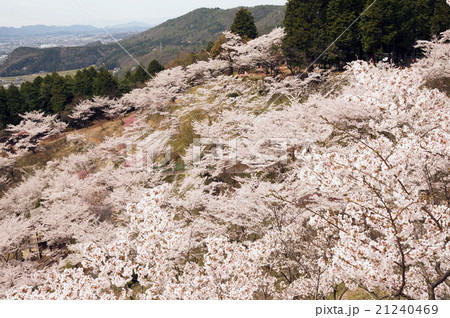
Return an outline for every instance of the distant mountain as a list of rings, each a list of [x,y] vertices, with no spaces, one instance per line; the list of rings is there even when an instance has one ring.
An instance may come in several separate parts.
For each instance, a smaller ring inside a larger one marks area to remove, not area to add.
[[[130,23],[121,24],[110,26],[106,26],[105,29],[106,29],[110,32],[141,32],[149,29],[155,26],[156,25],[151,25],[146,23],[140,22],[128,22]]]
[[[182,51],[198,51],[205,47],[209,41],[215,41],[222,32],[230,28],[237,8],[224,10],[217,8],[213,9],[201,8],[175,19],[169,20],[155,27],[119,42],[143,64],[147,64],[153,59],[157,59],[164,64],[172,60]],[[0,67],[0,76],[14,76],[35,73],[43,70],[47,72],[58,71],[88,67],[93,64],[104,64],[110,69],[117,67],[128,68],[135,62],[116,44],[99,44],[86,47],[54,48],[48,49],[16,49]],[[252,13],[260,35],[269,33],[275,27],[282,26],[286,6],[257,6],[248,8]]]
[[[84,25],[60,26],[55,26],[36,25],[32,26],[25,26],[20,28],[6,27],[0,27],[0,39],[15,38],[13,39],[22,38],[41,37],[48,36],[73,35],[85,35],[96,34],[100,32],[100,30],[94,26]]]
[[[52,36],[75,35],[90,35],[104,33],[104,29],[89,25],[56,26],[36,25],[32,26],[24,26],[19,28],[7,27],[0,27],[0,39],[5,40],[11,39],[26,38],[48,37]],[[118,33],[121,32],[141,32],[147,30],[153,26],[142,22],[129,22],[129,23],[110,26],[105,27],[110,32]]]

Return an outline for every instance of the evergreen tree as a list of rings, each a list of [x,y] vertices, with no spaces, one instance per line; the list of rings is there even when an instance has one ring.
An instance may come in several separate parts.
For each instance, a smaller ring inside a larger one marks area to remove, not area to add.
[[[330,0],[328,4],[326,17],[327,21],[327,40],[328,44],[333,43],[351,24],[360,14],[362,12],[363,4],[363,0]],[[347,62],[361,57],[361,51],[358,26],[356,22],[350,29],[345,32],[327,52],[325,58],[330,63],[334,63]]]
[[[74,92],[74,77],[73,77],[70,75],[66,75],[64,78],[66,95],[68,96],[68,102],[70,103],[74,97],[73,90]]]
[[[73,89],[73,95],[77,97],[86,98],[92,98],[94,94],[94,82],[98,72],[94,67],[89,67],[91,68],[81,70],[77,72],[74,78]]]
[[[188,57],[187,59],[186,66],[193,64],[197,62],[197,57],[195,53],[196,52],[191,52]]]
[[[432,16],[431,23],[431,34],[436,36],[448,29],[450,29],[450,7],[446,2],[446,0],[436,0],[435,4],[433,18]]]
[[[392,40],[395,36],[395,27],[392,22],[394,17],[394,14],[392,0],[378,0],[365,14],[360,20],[361,38],[363,50],[369,55],[377,53],[380,54],[390,50],[385,47],[391,44]],[[366,0],[366,7],[373,2]]]
[[[160,61],[154,60],[153,60],[149,63],[148,68],[148,73],[152,76],[153,76],[162,71],[165,69],[163,65],[158,62]]]
[[[205,51],[209,53],[210,53],[215,43],[213,41],[209,41],[206,46]]]
[[[230,31],[234,33],[239,35],[244,38],[245,37],[249,39],[254,39],[258,36],[257,29],[255,24],[254,19],[250,11],[245,8],[241,8],[236,14],[233,22],[231,26]]]
[[[324,26],[326,23],[326,15],[328,0],[288,0],[284,23],[286,36],[283,43],[283,50],[292,71],[295,66],[307,66],[315,60],[323,51],[326,47],[326,35]]]
[[[7,102],[7,93],[6,89],[2,86],[0,86],[0,129],[2,129],[6,127],[8,115]]]
[[[24,111],[28,112],[35,110],[41,110],[42,107],[40,97],[40,88],[42,81],[42,77],[38,76],[31,82],[26,82],[21,85],[20,89],[20,93],[22,97],[25,104]]]
[[[436,0],[414,0],[414,23],[412,27],[413,35],[415,41],[420,39],[425,40],[430,39],[431,35],[431,21],[434,11],[434,7]]]
[[[135,86],[134,75],[128,70],[125,74],[122,80],[120,81],[118,91],[119,89],[119,94],[122,95],[127,93],[131,91]]]
[[[87,97],[87,95],[85,95],[84,82],[85,84],[83,73],[83,72],[84,71],[78,70],[74,77],[74,81],[73,92],[74,96],[78,97],[85,96]]]
[[[116,96],[116,95],[118,91],[118,85],[117,81],[113,75],[103,66],[102,66],[99,71],[96,78],[95,77],[94,87],[94,91],[95,95],[100,96],[107,96],[112,97]]]
[[[50,92],[52,96],[50,100],[51,108],[53,113],[56,114],[64,110],[66,105],[70,102],[71,98],[71,88],[67,87],[65,79],[56,73],[52,73],[53,80],[52,87]]]
[[[150,78],[146,71],[140,66],[137,66],[137,68],[134,74],[134,82],[137,83],[144,83]]]
[[[394,22],[394,24],[397,29],[397,33],[392,45],[392,49],[390,52],[396,53],[400,57],[412,56],[410,55],[414,50],[414,46],[417,40],[415,35],[414,28],[416,23],[415,8],[417,0],[396,0],[395,3],[394,8],[396,11],[396,16]]]
[[[23,103],[24,105],[22,98],[21,98],[19,89],[14,85],[10,85],[7,90],[7,109],[8,117],[6,121],[7,124],[17,124],[21,121],[20,120],[19,114],[23,113]]]
[[[86,80],[87,78],[87,83],[89,83],[89,89],[86,89],[87,95],[89,97],[93,97],[94,95],[94,87],[95,81],[97,77],[99,72],[97,71],[96,67],[92,66],[87,69],[83,70],[85,75],[84,75]]]
[[[40,97],[40,92],[43,81],[43,79],[40,75],[33,80],[33,95],[31,101],[32,102],[34,103],[34,110],[41,110],[43,109],[43,105],[42,101]]]
[[[47,75],[43,78],[42,84],[41,82],[40,89],[39,98],[41,102],[41,109],[46,113],[50,113],[52,112],[51,101],[52,94],[51,94],[54,77]]]
[[[214,44],[210,51],[210,54],[213,59],[214,59],[218,56],[219,56],[222,51],[222,44],[224,44],[226,39],[225,40],[225,35],[220,35]]]
[[[413,50],[414,42],[414,34],[413,30],[414,24],[414,3],[409,0],[378,0],[366,13],[362,18],[360,22],[361,38],[363,50],[369,55],[373,55],[380,57],[388,53],[393,53],[399,56],[404,56]],[[366,7],[372,4],[374,1],[366,0]]]
[[[23,110],[26,112],[33,110],[35,106],[33,100],[33,87],[32,82],[27,81],[20,86],[19,90],[21,95],[24,102]],[[37,98],[39,98],[39,91],[37,91]]]

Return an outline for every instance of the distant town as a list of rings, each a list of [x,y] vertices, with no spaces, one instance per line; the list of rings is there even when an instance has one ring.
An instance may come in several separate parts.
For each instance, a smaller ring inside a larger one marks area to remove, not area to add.
[[[114,42],[114,39],[120,41],[139,33],[140,28],[145,29],[145,27],[134,27],[130,25],[130,31],[123,29],[118,30],[118,29],[111,30],[111,34],[114,38],[107,34],[104,30],[100,29],[96,32],[88,34],[63,34],[53,34],[42,36],[19,35],[14,37],[9,34],[3,34],[0,31],[0,65],[6,61],[11,52],[20,47],[42,48],[65,47],[84,46],[91,43],[100,42],[106,44]],[[6,77],[0,78],[0,86],[7,87],[12,84],[16,86],[22,85],[27,80],[20,77]],[[43,71],[40,73],[44,74],[47,72]]]
[[[100,41],[104,44],[113,42],[114,41],[107,33],[98,33],[100,34],[86,35],[72,35],[50,36],[35,38],[9,39],[2,39],[0,34],[0,55],[0,65],[5,59],[14,49],[21,47],[46,48],[55,47],[60,47],[83,46],[91,43]],[[138,33],[139,32],[122,32],[112,34],[117,40],[121,40]]]
[[[15,78],[10,80],[0,79],[0,85],[5,87],[6,88],[10,85],[12,84],[16,86],[20,86],[26,81],[23,79],[19,78]]]

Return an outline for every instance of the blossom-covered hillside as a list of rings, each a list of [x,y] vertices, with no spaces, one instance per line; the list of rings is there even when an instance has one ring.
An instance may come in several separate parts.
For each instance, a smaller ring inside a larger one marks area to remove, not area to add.
[[[284,30],[276,29],[270,34],[245,43],[238,37],[228,32],[218,59],[162,71],[144,88],[135,90],[118,100],[96,99],[78,105],[70,117],[82,129],[62,132],[65,127],[55,119],[35,113],[25,115],[20,126],[9,127],[9,137],[4,140],[0,182],[4,191],[0,199],[0,255],[4,255],[0,270],[1,296],[15,299],[347,299],[355,296],[380,299],[450,299],[450,102],[445,90],[432,87],[450,76],[449,30],[438,41],[420,43],[427,56],[410,68],[397,68],[385,63],[374,66],[363,61],[354,62],[341,74],[317,70],[305,78],[249,74],[242,70],[262,68],[274,75],[280,58],[279,48]],[[24,156],[38,156],[59,142],[67,149],[65,153],[25,169],[21,166]],[[102,138],[92,138],[92,128],[102,133]],[[90,127],[88,122],[100,117],[107,117]],[[232,75],[231,68],[243,74]]]

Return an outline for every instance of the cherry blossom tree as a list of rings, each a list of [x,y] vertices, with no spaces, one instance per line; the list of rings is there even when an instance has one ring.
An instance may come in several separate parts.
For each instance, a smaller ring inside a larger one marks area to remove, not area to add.
[[[11,152],[13,156],[19,156],[29,151],[29,150],[34,151],[40,142],[63,131],[68,125],[55,119],[56,115],[47,116],[43,113],[37,112],[30,112],[20,116],[24,119],[17,125],[9,125],[6,129],[11,135],[6,143],[2,145],[3,150]]]
[[[420,89],[421,77],[416,69],[381,69],[362,62],[355,62],[351,70],[355,77],[353,90],[364,94],[344,96],[347,104],[357,103],[361,111],[331,124],[340,137],[346,140],[347,146],[309,155],[302,160],[301,179],[316,179],[316,184],[321,194],[333,193],[334,197],[346,203],[341,213],[320,214],[319,224],[330,223],[339,229],[339,239],[335,248],[333,264],[349,286],[364,288],[377,298],[388,297],[421,298],[445,298],[449,291],[444,283],[450,274],[448,252],[448,198],[447,189],[449,180],[446,171],[449,165],[448,130],[449,121],[448,98],[437,90]],[[377,289],[381,290],[381,294],[376,294]]]
[[[121,103],[115,100],[111,100],[106,97],[96,97],[92,100],[84,100],[75,106],[72,112],[69,116],[74,122],[80,124],[78,125],[84,126],[90,122],[95,116],[99,116],[102,112],[103,113],[109,116],[117,115],[126,113],[126,107]]]
[[[220,53],[217,58],[223,60],[227,61],[229,64],[229,75],[233,75],[233,65],[236,59],[239,55],[238,48],[244,45],[242,38],[238,35],[228,31],[224,32],[224,42],[221,46]]]
[[[271,33],[259,37],[246,43],[246,44],[237,48],[238,56],[235,63],[241,66],[247,66],[252,67],[261,66],[265,68],[267,73],[273,73],[275,67],[282,64],[282,58],[281,45],[284,35],[284,28],[276,28]]]
[[[89,142],[84,135],[70,134],[66,139],[78,152],[54,160],[11,184],[0,199],[0,227],[6,235],[0,239],[0,253],[20,248],[21,240],[32,232],[37,233],[49,244],[66,243],[71,252],[68,258],[30,277],[31,262],[6,264],[0,278],[9,287],[8,298],[20,299],[341,299],[347,290],[362,290],[376,299],[444,299],[449,297],[449,149],[449,99],[442,91],[429,88],[428,80],[447,76],[448,44],[446,40],[423,43],[427,56],[410,68],[401,69],[382,64],[376,66],[360,61],[351,63],[343,74],[312,72],[306,79],[273,77],[258,79],[222,75],[230,65],[277,63],[276,46],[283,34],[281,28],[271,34],[243,44],[238,37],[229,34],[222,58],[162,71],[143,88],[137,89],[114,101],[98,99],[76,107],[72,118],[84,123],[97,116],[121,116],[134,109],[122,128],[98,144]],[[183,137],[181,155],[174,159],[170,156],[171,146]],[[170,169],[175,163],[186,167],[181,172]],[[26,273],[21,280],[17,274],[22,267]],[[76,266],[62,269],[69,261]],[[190,128],[184,137],[182,125]],[[4,166],[12,165],[6,158]]]
[[[180,278],[176,278],[175,263],[182,233],[178,227],[173,214],[160,208],[167,187],[152,189],[140,203],[129,205],[127,210],[130,216],[130,222],[127,229],[117,241],[105,247],[99,247],[92,243],[82,246],[82,268],[68,269],[61,273],[55,272],[45,274],[44,283],[37,286],[25,286],[9,293],[8,297],[16,299],[112,299],[132,297],[143,299],[177,298],[188,299],[238,299],[249,298],[261,288],[269,286],[274,281],[259,271],[259,260],[264,256],[264,247],[259,244],[252,244],[247,248],[237,244],[229,243],[226,238],[212,238],[207,241],[208,252],[204,256],[204,269],[193,263],[186,264]],[[137,295],[129,288],[138,283],[141,287]]]

